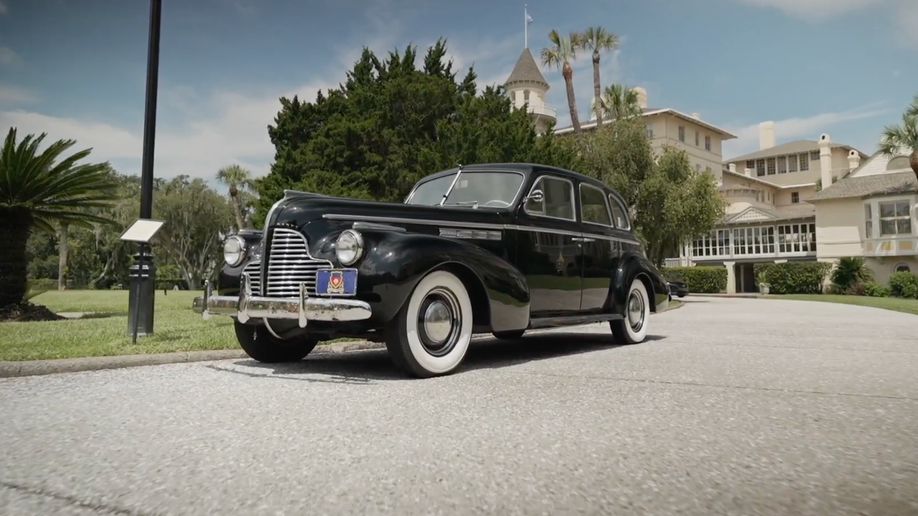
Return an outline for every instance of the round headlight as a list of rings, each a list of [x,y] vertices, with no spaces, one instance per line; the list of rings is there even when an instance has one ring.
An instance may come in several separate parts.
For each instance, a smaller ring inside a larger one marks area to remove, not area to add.
[[[227,238],[224,242],[224,250],[223,248],[225,262],[231,266],[236,266],[241,263],[245,255],[246,246],[244,240],[236,234]]]
[[[336,256],[339,262],[346,266],[354,263],[361,257],[363,250],[363,239],[359,232],[351,230],[345,230],[339,236],[336,242]]]

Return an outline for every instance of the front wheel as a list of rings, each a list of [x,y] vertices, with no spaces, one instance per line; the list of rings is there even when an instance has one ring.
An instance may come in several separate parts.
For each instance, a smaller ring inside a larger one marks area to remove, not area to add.
[[[611,329],[616,340],[625,344],[634,344],[642,342],[645,338],[647,333],[647,326],[650,315],[650,299],[645,286],[641,280],[636,278],[630,285],[625,303],[624,317],[620,320],[610,321]]]
[[[302,337],[297,337],[289,339],[279,339],[273,336],[265,326],[248,325],[235,321],[234,323],[237,339],[241,346],[248,356],[259,362],[266,363],[279,363],[300,361],[314,349],[318,343],[317,339]]]
[[[424,378],[452,373],[461,365],[469,346],[472,334],[472,308],[468,291],[460,279],[448,271],[438,270],[427,275],[416,285],[409,298],[386,328],[385,339],[387,350],[393,362],[404,371],[415,377]]]

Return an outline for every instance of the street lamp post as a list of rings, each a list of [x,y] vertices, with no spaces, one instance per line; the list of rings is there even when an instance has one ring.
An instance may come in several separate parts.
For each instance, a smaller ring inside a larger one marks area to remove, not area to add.
[[[147,71],[144,125],[141,184],[140,219],[152,219],[153,177],[154,145],[155,139],[161,16],[161,0],[150,0],[150,13]],[[141,242],[130,272],[131,282],[129,301],[128,334],[134,336],[152,334],[155,293],[155,268],[149,246],[146,242]]]

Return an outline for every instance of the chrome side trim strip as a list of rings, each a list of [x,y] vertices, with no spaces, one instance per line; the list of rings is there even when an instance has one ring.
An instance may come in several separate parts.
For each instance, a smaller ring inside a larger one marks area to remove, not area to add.
[[[397,223],[419,225],[432,225],[463,229],[500,230],[512,230],[558,234],[579,237],[587,237],[609,241],[615,241],[637,245],[641,245],[638,240],[608,235],[584,232],[577,232],[558,229],[532,226],[524,226],[509,224],[501,224],[470,222],[460,222],[443,220],[415,219],[396,217],[352,215],[344,214],[324,214],[323,218],[329,220],[356,221],[365,221]]]
[[[502,232],[496,231],[450,228],[440,228],[439,231],[440,236],[445,237],[480,240],[502,240]]]

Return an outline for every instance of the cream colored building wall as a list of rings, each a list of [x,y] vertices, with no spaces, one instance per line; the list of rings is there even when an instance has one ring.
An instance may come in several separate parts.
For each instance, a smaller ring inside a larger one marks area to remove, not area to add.
[[[792,201],[792,193],[797,192],[799,196],[799,203],[802,203],[811,197],[816,193],[815,185],[808,185],[797,188],[792,188],[782,189],[776,192],[775,199],[775,206],[785,206],[794,204]]]
[[[863,241],[865,237],[865,231],[864,227],[865,215],[862,201],[858,199],[839,199],[815,203],[816,209],[816,225],[817,259],[833,260],[842,257],[863,255]]]
[[[895,271],[898,266],[903,265],[907,265],[912,273],[918,273],[918,258],[912,257],[885,257],[883,258],[868,258],[864,261],[868,267],[873,270],[876,282],[884,284],[888,282],[889,278]]]
[[[656,152],[661,152],[664,145],[669,145],[686,152],[693,167],[703,170],[710,168],[713,175],[717,178],[719,183],[722,179],[722,142],[723,136],[711,131],[703,126],[675,116],[669,113],[646,116],[645,121],[653,130],[652,146]],[[685,130],[685,142],[679,141],[679,126],[683,126]],[[709,136],[711,140],[711,151],[706,151],[705,146],[705,136]],[[695,135],[697,131],[698,137],[698,146],[695,145]]]
[[[766,167],[766,176],[756,176],[755,166],[753,168],[753,176],[780,186],[787,186],[811,183],[815,184],[821,177],[821,160],[811,160],[809,162],[809,170],[789,173],[777,174],[767,174],[767,164]],[[840,179],[849,172],[848,150],[841,148],[834,148],[832,151],[832,162],[831,167],[833,175]],[[744,159],[743,161],[733,161],[729,164],[735,164],[737,171],[741,172],[747,167],[747,163]],[[769,157],[776,157],[781,155],[779,154]]]

